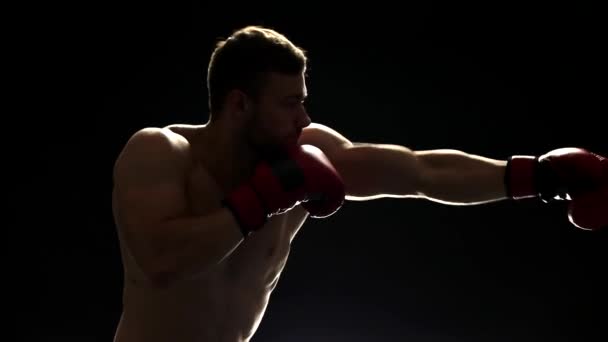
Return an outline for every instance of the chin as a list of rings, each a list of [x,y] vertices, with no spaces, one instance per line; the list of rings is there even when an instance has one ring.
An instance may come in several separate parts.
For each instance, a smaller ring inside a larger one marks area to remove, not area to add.
[[[273,143],[275,144],[266,144],[257,146],[257,152],[262,156],[271,156],[279,154],[281,154],[281,152],[285,150],[285,146],[281,144]]]
[[[264,143],[256,144],[256,149],[259,153],[264,154],[272,154],[283,151],[289,150],[298,145],[299,137],[296,135],[292,135],[271,141],[267,141]]]

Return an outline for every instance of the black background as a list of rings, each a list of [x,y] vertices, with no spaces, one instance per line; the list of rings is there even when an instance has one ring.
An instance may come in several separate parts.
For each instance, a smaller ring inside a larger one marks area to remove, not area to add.
[[[559,147],[580,146],[608,155],[605,130],[600,121],[606,117],[605,91],[606,67],[604,12],[592,3],[488,2],[440,2],[335,4],[325,2],[225,3],[104,1],[23,6],[5,14],[12,21],[6,42],[7,68],[15,77],[8,98],[18,104],[6,113],[7,164],[8,212],[5,240],[8,269],[6,299],[16,306],[8,311],[25,341],[111,341],[121,308],[122,268],[110,206],[111,172],[113,161],[129,136],[139,128],[177,123],[203,123],[207,120],[205,79],[207,62],[216,40],[247,24],[274,27],[309,52],[309,110],[313,120],[331,126],[354,141],[399,144],[414,149],[450,148],[501,159],[513,154],[540,154]],[[606,340],[606,232],[585,232],[568,224],[566,203],[546,204],[533,200],[458,207],[417,200],[386,199],[346,203],[339,213],[325,220],[310,220],[293,243],[291,256],[254,341],[579,341]]]

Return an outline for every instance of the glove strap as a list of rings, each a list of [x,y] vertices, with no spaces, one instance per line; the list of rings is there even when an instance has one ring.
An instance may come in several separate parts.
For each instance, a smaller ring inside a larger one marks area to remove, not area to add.
[[[507,193],[507,197],[517,200],[528,198],[538,197],[538,194],[535,182],[537,162],[537,157],[533,156],[519,155],[515,155],[508,158],[507,162],[504,183],[505,181],[505,188]]]

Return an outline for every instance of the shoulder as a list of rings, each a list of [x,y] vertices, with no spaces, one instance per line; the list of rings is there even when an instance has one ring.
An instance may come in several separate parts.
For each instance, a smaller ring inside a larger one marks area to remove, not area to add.
[[[182,136],[188,140],[189,140],[195,136],[197,132],[199,132],[203,127],[204,129],[204,125],[179,124],[170,124],[172,125],[165,126],[164,129],[166,129],[175,134],[177,134]]]
[[[114,164],[114,176],[116,177],[124,173],[131,173],[134,171],[142,172],[149,171],[153,169],[158,171],[158,168],[181,168],[186,167],[190,158],[190,144],[186,138],[165,127],[149,127],[138,130],[131,135],[120,152]],[[128,172],[124,170],[133,170]]]
[[[352,142],[345,136],[329,126],[318,123],[311,123],[310,125],[303,129],[302,133],[298,142],[300,145],[309,144],[317,147],[326,153],[330,152],[334,150],[348,147],[352,145]]]
[[[148,127],[136,131],[127,141],[121,152],[122,155],[127,154],[145,155],[154,153],[163,156],[167,154],[182,154],[186,153],[190,145],[187,139],[183,136],[174,132],[170,128]]]

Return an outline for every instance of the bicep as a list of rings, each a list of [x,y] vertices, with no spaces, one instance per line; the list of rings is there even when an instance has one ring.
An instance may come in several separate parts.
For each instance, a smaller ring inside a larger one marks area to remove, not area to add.
[[[121,153],[114,166],[114,195],[115,207],[120,213],[121,225],[128,229],[144,229],[176,216],[183,212],[186,206],[184,190],[184,176],[187,163],[187,146],[180,138],[171,136],[159,129],[139,132],[132,137]]]
[[[312,124],[304,130],[299,143],[314,145],[323,151],[328,157],[344,181],[348,200],[364,200],[386,197],[417,196],[420,185],[421,173],[421,164],[415,152],[403,146],[392,144],[383,144],[360,142],[353,142],[341,134],[330,128],[319,124]]]
[[[353,145],[343,150],[335,156],[334,162],[344,181],[347,192],[347,200],[364,200],[385,197],[394,197],[417,196],[421,177],[420,164],[416,155],[412,150],[399,145],[362,143]]]

